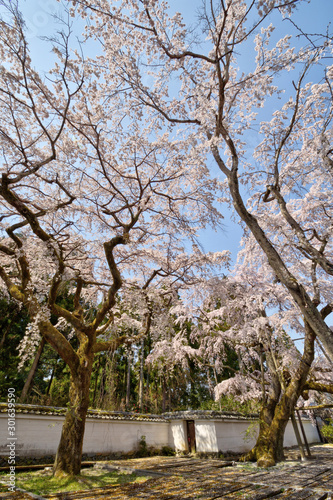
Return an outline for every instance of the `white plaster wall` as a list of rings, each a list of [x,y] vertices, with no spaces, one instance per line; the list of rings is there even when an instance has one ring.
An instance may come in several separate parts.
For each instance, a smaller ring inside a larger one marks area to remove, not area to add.
[[[217,437],[216,426],[217,422],[204,420],[196,420],[195,423],[196,450],[198,452],[219,452]]]
[[[216,430],[217,450],[224,453],[228,451],[239,453],[245,452],[251,449],[255,443],[257,432],[257,427],[254,422],[245,421],[229,420],[227,421],[215,421]],[[249,426],[251,431],[251,439],[247,438],[245,442],[244,440],[246,433]]]
[[[21,414],[17,413],[15,418],[16,428],[16,456],[29,456],[51,455],[55,454],[59,444],[64,417]],[[7,436],[7,414],[0,414],[0,433],[1,437],[0,448],[0,454],[4,455],[8,454],[6,446]]]
[[[171,420],[169,427],[169,446],[175,449],[175,450],[186,451],[188,450],[188,446],[186,434],[186,429],[185,425],[186,425],[185,421],[181,420]]]
[[[188,447],[186,431],[186,422],[182,420],[174,420],[163,422],[132,421],[99,419],[87,418],[83,449],[84,453],[98,454],[118,452],[128,452],[136,449],[142,436],[146,437],[147,445],[159,448],[167,444],[177,450],[187,451]],[[64,417],[56,416],[16,413],[16,455],[21,456],[31,456],[52,455],[56,453],[60,438]],[[245,432],[249,425],[249,421],[225,420],[210,421],[202,419],[195,421],[196,443],[198,452],[223,452],[232,451],[241,453],[251,449],[255,442],[255,436],[248,442],[244,441]],[[7,440],[7,414],[0,413],[0,455],[8,455]],[[308,443],[320,442],[316,427],[312,426],[311,421],[303,421]],[[284,446],[292,446],[297,444],[291,422],[289,422],[285,433]]]
[[[309,444],[313,443],[320,442],[320,440],[316,426],[312,425],[311,421],[307,420],[302,420],[303,425],[307,439]],[[291,421],[289,421],[287,425],[284,437],[284,447],[294,446],[297,445],[297,441],[295,435]],[[299,421],[297,420],[298,427],[302,442],[304,441],[299,424]]]
[[[229,451],[240,453],[248,451],[254,446],[258,430],[258,424],[254,421],[250,423],[245,421],[215,421],[218,451],[224,452]],[[306,420],[302,420],[306,435],[309,444],[319,442],[320,440],[316,427],[312,425],[311,421]],[[297,442],[291,421],[289,421],[284,436],[284,447],[296,446]],[[250,435],[245,440],[246,432],[250,426]],[[303,443],[303,438],[301,434],[302,441]]]
[[[118,421],[87,419],[83,447],[83,453],[99,453],[128,452],[136,449],[142,436],[145,436],[147,445],[158,448],[169,445],[169,438],[168,434],[169,426],[169,422],[129,421]]]
[[[148,446],[160,447],[169,444],[169,438],[168,434],[169,422],[125,421],[104,420],[88,418],[86,423],[83,447],[83,453],[99,453],[128,452],[136,449],[142,436],[146,436],[146,442]],[[22,414],[16,413],[16,456],[31,456],[54,455],[58,449],[64,417],[41,415]],[[7,440],[7,414],[0,414],[0,455],[8,455]]]

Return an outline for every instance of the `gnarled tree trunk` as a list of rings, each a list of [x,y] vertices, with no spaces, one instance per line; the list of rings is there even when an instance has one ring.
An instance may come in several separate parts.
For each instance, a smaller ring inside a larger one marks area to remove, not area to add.
[[[92,369],[93,355],[91,352],[90,356],[84,356],[80,359],[80,363],[76,370],[71,371],[70,379],[69,406],[62,429],[61,437],[53,469],[54,476],[68,475],[72,476],[80,474],[83,442],[86,418],[89,405],[89,392]]]
[[[277,400],[278,390],[272,390],[268,398],[264,403],[260,413],[259,430],[257,441],[253,449],[247,454],[242,457],[242,461],[257,461],[258,467],[269,467],[284,459],[283,446],[284,433],[289,420],[305,385],[314,356],[314,345],[315,335],[308,323],[305,323],[305,328],[306,334],[304,346],[304,352],[299,364],[298,368],[289,382],[281,380],[282,396]],[[276,373],[272,376],[273,382],[273,386],[276,379]]]
[[[260,413],[259,434],[254,448],[246,455],[241,460],[257,461],[258,467],[269,467],[284,459],[283,442],[285,430],[294,407],[300,394],[294,393],[292,394],[283,393],[281,400],[278,404],[263,408]]]

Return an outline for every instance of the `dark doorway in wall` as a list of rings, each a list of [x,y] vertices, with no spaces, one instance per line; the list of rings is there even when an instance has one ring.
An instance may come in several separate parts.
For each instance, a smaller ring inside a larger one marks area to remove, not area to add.
[[[186,423],[187,430],[187,434],[188,448],[190,453],[194,453],[196,451],[195,432],[195,424],[194,420],[187,420]]]

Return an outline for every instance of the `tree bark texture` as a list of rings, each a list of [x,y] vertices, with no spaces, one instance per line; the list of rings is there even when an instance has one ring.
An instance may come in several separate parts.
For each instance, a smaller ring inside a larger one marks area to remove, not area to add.
[[[304,388],[314,356],[314,347],[315,335],[309,324],[305,323],[306,336],[304,346],[304,351],[297,370],[288,383],[281,380],[281,397],[279,398],[278,391],[272,389],[267,399],[263,404],[259,420],[259,434],[254,448],[247,454],[242,457],[242,461],[257,461],[258,467],[269,467],[284,459],[283,446],[283,442],[285,430],[291,415]]]
[[[89,363],[87,359],[81,359],[80,365],[74,373],[71,372],[70,381],[69,406],[62,429],[60,441],[54,465],[53,472],[54,476],[58,477],[64,475],[74,476],[80,474],[81,466],[83,442],[86,418],[89,405],[89,392],[92,369],[92,358]]]

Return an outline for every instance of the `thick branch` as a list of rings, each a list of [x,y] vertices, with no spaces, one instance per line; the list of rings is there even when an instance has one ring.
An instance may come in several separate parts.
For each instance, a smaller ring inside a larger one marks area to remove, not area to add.
[[[2,175],[2,182],[0,188],[0,193],[3,197],[12,207],[16,209],[21,216],[26,220],[27,220],[30,226],[33,231],[42,241],[46,242],[50,240],[51,236],[46,233],[40,226],[36,215],[18,198],[14,192],[10,191],[8,187],[9,183],[8,175],[4,173]]]
[[[129,341],[128,336],[124,335],[108,341],[99,341],[95,343],[94,348],[94,353],[96,353],[104,351],[113,351],[117,349],[120,345],[122,345],[128,341]],[[132,343],[132,340],[129,342]]]
[[[71,345],[65,337],[48,321],[41,321],[37,323],[41,334],[45,339],[55,350],[68,365],[71,371],[74,371],[78,367],[79,363],[79,359],[77,355]]]
[[[313,381],[308,381],[305,383],[304,390],[314,390],[323,393],[328,393],[333,394],[333,383],[330,383],[326,384]]]
[[[238,169],[238,157],[231,138],[229,137],[227,145],[232,156],[232,169],[227,177],[230,191],[233,201],[234,208],[240,217],[251,231],[253,235],[265,254],[271,267],[282,284],[286,287],[296,303],[299,307],[305,319],[319,338],[332,359],[333,359],[333,336],[332,332],[323,319],[320,313],[303,287],[290,272],[280,256],[264,232],[259,225],[257,220],[246,208],[239,190]],[[230,141],[233,147],[229,147]]]
[[[283,216],[290,226],[295,232],[297,236],[300,243],[301,249],[305,251],[309,256],[313,258],[315,262],[319,264],[328,274],[333,275],[333,264],[323,255],[322,251],[319,250],[312,245],[310,243],[307,239],[303,230],[296,220],[293,218],[288,209],[285,201],[279,190],[273,186],[269,185],[271,186],[267,186],[267,191],[273,194],[278,203],[280,207],[281,212]]]

